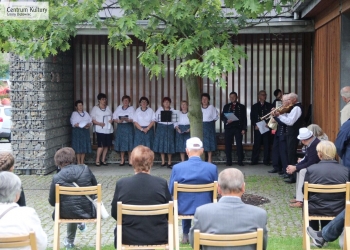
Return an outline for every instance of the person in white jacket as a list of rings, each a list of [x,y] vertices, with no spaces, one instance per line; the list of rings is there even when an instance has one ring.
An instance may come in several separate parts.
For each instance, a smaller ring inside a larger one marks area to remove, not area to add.
[[[37,245],[37,250],[45,250],[47,246],[47,236],[42,227],[41,222],[36,212],[33,208],[27,207],[21,207],[15,202],[20,198],[21,188],[21,181],[18,176],[10,172],[4,171],[0,173],[0,237],[19,236],[28,234],[32,231],[35,233]],[[31,250],[30,246],[26,247],[18,248],[16,249]]]

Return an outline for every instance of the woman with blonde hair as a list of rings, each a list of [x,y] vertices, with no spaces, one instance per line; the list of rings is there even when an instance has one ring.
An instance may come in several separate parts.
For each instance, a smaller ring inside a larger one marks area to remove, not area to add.
[[[1,152],[0,155],[0,172],[3,171],[13,172],[14,170],[14,158],[11,153],[7,152]],[[26,206],[26,202],[24,193],[23,188],[22,186],[21,189],[20,197],[16,203],[20,206]]]
[[[312,132],[314,136],[318,138],[320,140],[327,140],[328,142],[328,136],[325,134],[320,126],[316,124],[311,124],[306,128],[308,129]]]

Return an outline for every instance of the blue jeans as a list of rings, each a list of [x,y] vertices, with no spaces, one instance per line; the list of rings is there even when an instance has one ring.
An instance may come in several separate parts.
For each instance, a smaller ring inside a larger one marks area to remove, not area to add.
[[[323,228],[322,231],[322,236],[326,242],[331,242],[335,240],[342,234],[344,227],[345,213],[345,209],[335,217],[332,221],[328,223],[328,225]]]

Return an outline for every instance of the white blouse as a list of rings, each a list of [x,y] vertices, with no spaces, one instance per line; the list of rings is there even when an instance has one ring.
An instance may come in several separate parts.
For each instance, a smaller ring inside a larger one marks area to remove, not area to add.
[[[115,120],[119,120],[119,116],[128,116],[129,119],[133,119],[134,117],[135,110],[133,106],[129,106],[125,109],[123,109],[123,105],[119,105],[115,111],[114,111],[113,115],[113,119]],[[123,121],[123,123],[128,123],[125,121]]]
[[[164,109],[165,108],[161,107],[156,111],[154,118],[154,121],[160,124],[171,125],[169,124],[174,124],[174,119],[173,115],[175,114],[175,110],[173,108],[169,108],[171,109],[169,110],[173,112],[172,118],[172,122],[161,122],[161,111],[164,111]]]
[[[83,114],[80,113],[76,111],[74,111],[71,116],[70,119],[70,120],[72,127],[76,127],[74,125],[78,123],[78,124],[82,123],[87,124],[92,122],[92,119],[90,115],[85,111],[83,111]],[[83,127],[85,127],[84,125]]]
[[[218,112],[214,106],[213,105],[209,105],[207,108],[203,108],[202,106],[201,110],[202,108],[203,118],[203,122],[207,122],[214,121],[218,120],[219,116],[218,117]]]
[[[184,112],[180,111],[178,112],[177,113],[178,117],[177,118],[178,121],[175,123],[174,124],[174,128],[178,126],[179,125],[190,125],[190,122],[188,116],[188,112],[186,113],[182,113]]]
[[[148,107],[144,112],[141,108],[140,106],[139,108],[137,108],[134,114],[134,118],[133,120],[135,124],[136,122],[142,127],[148,126],[152,121],[153,123],[155,113],[154,112],[151,108]]]
[[[99,133],[108,134],[113,133],[113,126],[107,121],[112,120],[112,113],[111,109],[107,106],[106,107],[104,110],[100,109],[98,105],[96,106],[94,106],[91,112],[91,116],[92,120],[96,120],[98,122],[105,123],[105,126],[103,127],[99,125],[94,125],[95,131],[95,132]]]

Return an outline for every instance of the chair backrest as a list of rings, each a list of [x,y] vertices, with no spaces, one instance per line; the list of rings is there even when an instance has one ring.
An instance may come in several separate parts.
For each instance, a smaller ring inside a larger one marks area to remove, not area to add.
[[[256,232],[252,232],[239,234],[212,234],[202,233],[198,230],[194,230],[194,250],[199,250],[201,246],[212,246],[223,247],[244,246],[249,245],[256,244],[256,250],[263,250],[263,228],[258,228]]]
[[[37,248],[37,246],[35,234],[34,232],[30,232],[28,235],[16,236],[10,236],[0,237],[0,249],[3,248],[16,248],[30,246],[32,250],[36,250]]]
[[[308,200],[309,192],[320,193],[339,193],[344,192],[346,196],[345,199],[345,201],[349,201],[350,191],[350,182],[348,182],[344,184],[324,185],[322,184],[311,184],[307,182],[305,182],[304,185],[304,200]]]
[[[173,201],[168,202],[170,203],[155,205],[134,205],[122,204],[122,202],[117,202],[117,249],[122,249],[122,215],[145,216],[149,216],[160,215],[164,214],[168,215],[168,249],[173,249],[173,223],[174,219],[173,206]],[[138,246],[137,249],[142,249],[142,246]],[[146,249],[150,247],[148,244],[145,248]]]
[[[213,193],[213,202],[216,203],[217,201],[217,188],[218,186],[217,181],[212,182],[214,183],[202,184],[179,184],[178,182],[174,182],[174,187],[173,198],[174,200],[178,200],[178,192],[208,192],[212,191]]]
[[[96,185],[98,186],[77,187],[71,187],[61,186],[58,184],[56,184],[56,198],[55,196],[56,203],[59,203],[60,201],[60,195],[72,195],[76,196],[89,195],[97,195],[97,202],[101,202],[101,195],[102,193],[101,188],[101,184]]]

